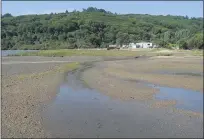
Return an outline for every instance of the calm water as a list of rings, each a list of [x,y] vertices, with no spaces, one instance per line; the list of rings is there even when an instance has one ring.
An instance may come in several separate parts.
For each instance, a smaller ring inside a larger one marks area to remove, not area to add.
[[[203,94],[202,92],[192,91],[194,90],[189,90],[181,88],[175,88],[160,86],[156,86],[152,84],[147,84],[150,86],[152,86],[160,90],[160,92],[155,95],[155,98],[161,100],[175,100],[177,101],[176,106],[176,108],[184,109],[185,110],[189,110],[191,111],[203,113]]]
[[[53,103],[49,105],[46,109],[43,114],[45,127],[50,131],[54,137],[139,137],[162,136],[166,135],[162,133],[159,135],[154,133],[158,131],[162,131],[161,129],[157,129],[149,131],[145,127],[152,127],[147,125],[155,124],[155,126],[159,128],[159,124],[157,121],[156,116],[151,117],[150,114],[143,114],[147,112],[151,113],[147,108],[144,104],[136,103],[125,103],[121,101],[112,100],[111,98],[100,93],[96,90],[84,87],[85,86],[78,82],[81,82],[75,78],[78,76],[75,74],[69,74],[67,79],[68,81],[61,85],[59,89],[59,93]],[[141,119],[138,122],[137,119]],[[140,113],[136,112],[140,111]]]
[[[20,53],[25,52],[34,52],[39,50],[2,50],[1,52],[1,56],[6,56]]]
[[[93,138],[99,137],[104,138],[110,137],[117,138],[125,138],[148,137],[165,137],[169,138],[174,137],[198,137],[202,136],[202,123],[201,119],[197,119],[189,120],[189,116],[180,115],[175,112],[173,117],[171,112],[161,108],[157,109],[149,108],[146,103],[142,103],[138,101],[122,101],[117,99],[113,99],[101,93],[96,90],[86,87],[83,83],[80,78],[80,71],[76,70],[78,71],[68,74],[67,79],[60,87],[57,96],[52,103],[45,107],[42,114],[43,116],[43,124],[46,130],[50,131],[51,135],[55,138],[60,137],[65,138],[69,137],[74,138],[80,137]],[[183,123],[188,125],[181,129],[178,125]],[[190,129],[194,128],[195,132]]]

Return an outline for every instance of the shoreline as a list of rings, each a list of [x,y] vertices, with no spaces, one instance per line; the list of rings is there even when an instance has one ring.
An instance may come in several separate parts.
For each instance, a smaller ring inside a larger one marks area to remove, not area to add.
[[[153,58],[142,57],[137,59],[131,58],[123,58],[125,57],[117,58],[111,57],[107,58],[101,57],[97,59],[93,57],[93,58],[84,59],[82,58],[76,59],[78,65],[75,70],[69,70],[73,66],[64,66],[67,64],[59,63],[51,63],[19,64],[3,65],[2,88],[2,137],[6,138],[17,137],[22,138],[26,137],[43,138],[48,138],[52,137],[51,133],[45,129],[45,128],[42,124],[42,118],[41,114],[45,109],[56,97],[59,91],[59,85],[63,82],[68,72],[74,72],[78,69],[80,70],[79,75],[75,78],[82,81],[84,85],[90,88],[99,90],[101,93],[114,98],[118,98],[123,100],[142,101],[146,103],[146,101],[153,102],[151,99],[157,90],[150,87],[147,87],[140,84],[135,85],[135,83],[123,80],[123,76],[115,75],[120,78],[113,78],[105,69],[112,66],[119,69],[126,70],[130,73],[136,69],[136,72],[142,70],[141,62],[145,59],[147,66],[148,64],[148,60],[152,61]],[[172,105],[175,105],[175,101],[155,101],[150,107],[154,108],[157,107],[163,109],[167,107],[168,111],[172,109],[173,113],[184,115],[195,118],[199,118],[204,116],[197,113],[179,110],[172,107]],[[131,89],[136,89],[137,93],[131,92]],[[190,63],[195,63],[194,61],[188,61],[187,66]],[[197,66],[192,68],[197,70]],[[100,86],[96,84],[100,82]],[[60,58],[61,60],[67,58]],[[122,92],[118,91],[122,89]],[[138,62],[140,66],[138,67]],[[90,67],[90,69],[85,69]],[[9,61],[8,57],[7,61]]]
[[[45,130],[42,124],[42,120],[41,113],[44,107],[50,103],[55,97],[58,92],[59,85],[64,81],[65,76],[68,71],[63,71],[63,69],[60,70],[55,68],[63,67],[64,64],[61,64],[50,70],[49,69],[47,73],[45,72],[32,73],[24,75],[21,74],[2,77],[2,138],[10,138],[15,137],[22,138],[26,137],[43,138],[51,137],[49,132]]]
[[[96,63],[93,68],[89,69],[83,73],[83,79],[87,85],[91,88],[97,89],[102,93],[114,99],[125,100],[130,101],[128,100],[147,101],[154,101],[151,107],[169,107],[173,106],[178,103],[174,100],[155,100],[154,97],[155,95],[161,92],[156,88],[148,86],[147,84],[150,84],[163,87],[170,88],[191,90],[191,89],[197,93],[197,89],[199,94],[203,94],[202,90],[202,86],[201,82],[203,81],[202,77],[196,77],[189,75],[172,75],[165,75],[152,73],[148,73],[148,70],[160,70],[160,67],[158,65],[152,66],[153,64],[157,64],[158,61],[153,61],[154,58],[150,58],[144,61],[142,59],[135,62],[134,60],[120,61],[111,61],[100,63]],[[176,67],[172,63],[176,62],[171,60],[167,61],[166,67],[173,67],[174,70],[180,70],[184,67],[185,68],[190,65],[192,61],[188,61],[188,63],[183,62]],[[186,113],[197,115],[202,115],[202,113],[185,110],[182,110]],[[200,70],[200,67],[192,66],[191,70]],[[112,68],[115,70],[112,72],[108,72],[110,71],[106,69],[110,69]],[[175,83],[173,78],[179,79]],[[163,65],[162,61],[165,61],[159,59],[159,63],[160,61]],[[148,66],[152,68],[149,69],[145,68]],[[176,84],[180,81],[180,85]],[[196,82],[198,85],[194,86]],[[123,74],[127,72],[129,74]],[[166,78],[160,78],[164,76]],[[164,68],[161,66],[162,70]],[[147,74],[146,71],[143,70],[147,70]],[[92,76],[92,78],[88,77]],[[154,59],[157,60],[157,58]],[[181,69],[180,67],[181,64]]]
[[[73,66],[68,66],[64,63],[32,63],[32,61],[43,61],[44,59],[53,60],[53,58],[39,57],[28,57],[24,59],[26,57],[4,57],[2,62],[7,62],[13,60],[17,62],[22,59],[27,61],[30,63],[7,64],[3,64],[2,69],[2,138],[10,138],[14,137],[21,138],[47,138],[51,137],[49,132],[45,130],[42,124],[42,118],[41,114],[45,107],[51,103],[53,99],[55,99],[58,92],[59,86],[64,80],[67,73],[78,67]],[[118,58],[110,57],[79,57],[74,56],[70,57],[65,57],[61,58],[59,57],[55,57],[56,59],[63,60],[61,59],[67,60],[68,64],[77,63],[79,66],[85,62],[91,62],[98,61],[111,60],[124,59],[125,57],[116,57]],[[69,63],[73,58],[76,62]],[[126,57],[128,59],[131,57]]]
[[[100,134],[101,137],[105,137],[109,133],[115,133],[114,136],[115,137],[121,136],[119,132],[115,132],[115,128],[112,127],[117,127],[116,130],[119,128],[125,137],[130,137],[127,131],[136,131],[131,134],[137,137],[150,137],[152,131],[154,134],[160,132],[157,137],[164,137],[170,130],[174,133],[179,133],[168,137],[182,137],[192,136],[202,137],[202,128],[200,128],[202,121],[203,115],[196,113],[185,111],[168,106],[175,103],[170,101],[157,101],[151,100],[145,101],[141,100],[141,101],[136,98],[132,100],[124,101],[123,96],[121,98],[117,99],[111,97],[110,92],[109,94],[99,90],[91,84],[87,84],[91,86],[86,85],[87,80],[83,78],[83,74],[90,70],[94,70],[95,66],[88,63],[84,63],[81,68],[79,68],[67,75],[68,80],[63,85],[62,89],[56,99],[52,104],[48,106],[45,112],[45,124],[47,128],[52,134],[53,137],[94,137]],[[154,131],[148,129],[145,135],[138,134],[138,130],[141,126],[145,129],[150,127],[155,126]],[[136,120],[135,122],[131,122],[133,126],[124,126],[123,121],[129,121],[126,119]],[[111,124],[113,119],[117,121],[118,125]],[[108,88],[110,87],[106,84],[113,85],[114,83],[109,84],[107,81],[104,87]],[[97,77],[95,73],[91,72],[92,74],[91,78]],[[99,64],[98,68],[102,68],[103,64]],[[142,122],[140,123],[139,121],[149,121],[145,124]],[[128,95],[132,95],[128,92],[124,92]],[[121,115],[129,115],[122,118]],[[98,124],[103,126],[94,127]],[[69,94],[65,89],[66,87],[69,91]],[[99,74],[104,78],[105,78],[103,74]],[[86,130],[88,125],[90,130]],[[196,125],[197,122],[201,123]],[[154,105],[148,105],[150,104],[156,104]],[[154,125],[156,122],[158,125]],[[172,126],[169,128],[170,124]],[[87,78],[90,79],[90,76]],[[96,113],[100,113],[99,115]],[[149,116],[148,118],[145,116]],[[126,127],[126,129],[122,128]],[[110,129],[107,131],[106,129]],[[160,122],[156,121],[159,120]]]

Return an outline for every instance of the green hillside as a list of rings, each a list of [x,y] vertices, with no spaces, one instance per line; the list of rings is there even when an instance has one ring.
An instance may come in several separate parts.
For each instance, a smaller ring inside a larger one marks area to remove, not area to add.
[[[102,48],[106,47],[110,44],[127,44],[131,42],[149,41],[166,48],[178,46],[185,49],[203,49],[203,18],[191,18],[180,16],[159,16],[135,14],[130,14],[122,15],[116,14],[100,9],[90,7],[80,12],[76,11],[72,12],[65,11],[64,13],[55,14],[29,15],[17,16],[15,17],[9,14],[2,15],[2,31],[1,35],[2,41],[2,50],[13,49],[44,49],[79,48]]]

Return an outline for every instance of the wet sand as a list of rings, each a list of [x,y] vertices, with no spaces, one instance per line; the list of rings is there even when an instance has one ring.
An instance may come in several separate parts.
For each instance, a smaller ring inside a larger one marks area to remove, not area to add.
[[[48,102],[54,98],[56,94],[58,86],[64,78],[64,74],[55,72],[47,74],[41,74],[47,71],[52,71],[56,68],[62,66],[63,64],[54,63],[50,64],[22,64],[17,66],[11,65],[9,67],[2,65],[3,72],[2,83],[2,138],[26,138],[31,137],[36,138],[51,137],[47,131],[45,131],[42,125],[42,120],[41,115],[42,107]]]
[[[143,60],[141,59],[136,60],[114,61],[105,62],[96,64],[95,67],[86,72],[85,78],[92,75],[93,78],[87,80],[92,86],[96,86],[104,91],[109,93],[111,95],[115,95],[115,97],[123,96],[121,97],[124,98],[131,96],[129,93],[123,93],[124,88],[126,90],[130,88],[132,83],[134,87],[138,85],[141,86],[140,82],[142,81],[149,82],[155,84],[162,85],[170,87],[174,87],[190,89],[197,91],[203,92],[203,76],[197,76],[177,74],[163,74],[164,71],[186,73],[190,72],[201,73],[203,72],[203,58],[188,58],[182,59],[180,58],[152,58]],[[150,96],[154,92],[151,88],[152,91],[147,90],[142,92],[149,92]],[[140,86],[138,92],[144,90]],[[116,91],[107,91],[110,89],[115,89]],[[134,96],[136,97],[139,95],[137,94]],[[149,89],[146,86],[145,89]],[[117,92],[119,93],[113,93]],[[130,91],[125,91],[128,92]]]
[[[87,57],[83,56],[63,57],[43,57],[33,56],[17,57],[2,57],[2,106],[2,138],[29,138],[31,137],[36,138],[40,138],[51,137],[49,132],[45,130],[42,124],[42,118],[41,113],[43,109],[50,101],[56,97],[57,91],[60,84],[64,79],[66,75],[63,73],[56,72],[56,68],[57,69],[67,63],[72,62],[97,61],[108,59],[114,59],[114,57]]]
[[[203,123],[202,114],[198,114],[193,112],[176,110],[170,105],[175,105],[175,101],[159,101],[153,99],[153,95],[158,93],[158,89],[147,86],[141,83],[141,78],[138,77],[137,74],[150,76],[143,76],[143,81],[147,81],[155,83],[174,87],[179,86],[171,79],[170,75],[160,74],[153,72],[165,68],[173,70],[188,70],[196,72],[201,72],[202,60],[195,58],[186,59],[179,60],[174,58],[165,60],[157,58],[148,59],[141,59],[114,61],[103,61],[108,59],[113,60],[113,58],[93,57],[74,57],[54,58],[36,57],[4,57],[2,63],[2,137],[6,138],[17,137],[21,138],[26,137],[42,138],[47,137],[136,137],[203,137]],[[33,76],[36,78],[25,78],[22,74],[28,75],[42,73],[47,71],[51,71],[58,67],[62,66],[64,63],[22,63],[22,61],[32,62],[55,61],[77,62],[76,61],[82,62],[89,61],[102,61],[96,63],[89,69],[80,71],[80,75],[73,72],[73,76],[66,81],[67,76],[61,73],[39,74],[43,76]],[[182,87],[198,90],[202,90],[202,85],[198,84],[203,81],[200,76],[174,75],[180,82]],[[65,85],[65,90],[72,88],[74,93],[79,91],[78,95],[68,92],[63,95],[59,89],[61,85]],[[84,96],[84,88],[88,89],[88,94]],[[154,78],[155,77],[161,76],[162,81]],[[198,85],[192,85],[189,84],[197,81]],[[18,64],[8,63],[15,60]],[[181,81],[185,81],[182,85]],[[128,102],[135,102],[133,104]],[[188,85],[187,80],[190,82]]]
[[[57,72],[54,70],[62,66],[67,63],[54,62],[52,63],[34,63],[32,62],[54,61],[52,60],[58,61],[63,60],[69,62],[73,62],[72,58],[63,58],[33,57],[2,57],[2,106],[2,138],[28,138],[32,137],[37,138],[51,137],[49,133],[43,128],[41,115],[42,109],[46,104],[56,96],[57,90],[60,83],[64,80],[65,74]],[[79,57],[75,61],[79,61],[86,60],[84,61],[94,60],[98,58],[89,58]],[[27,62],[29,63],[22,63],[22,61]],[[17,63],[10,63],[15,62]]]
[[[193,76],[190,74],[164,74],[163,71],[178,73],[176,72],[184,73],[188,72],[201,73],[203,72],[203,59],[198,57],[190,57],[186,58],[178,57],[171,57],[167,58],[159,57],[153,57],[146,59],[125,60],[119,61],[111,61],[100,63],[96,63],[93,68],[88,70],[84,73],[83,77],[87,84],[88,84],[92,87],[97,89],[109,96],[114,98],[118,98],[124,100],[130,100],[134,99],[141,100],[150,100],[154,99],[155,94],[159,92],[159,89],[147,85],[148,83],[156,85],[177,88],[181,88],[188,89],[202,93],[203,93],[203,76]],[[162,104],[165,106],[168,104],[173,106],[175,104],[174,101],[167,103],[159,103],[162,107]],[[157,104],[152,104],[157,106],[158,102],[154,102]],[[93,78],[88,78],[91,76]]]
[[[98,75],[93,72],[96,67],[88,64],[89,69],[79,69],[67,75],[67,78],[63,84],[61,84],[58,94],[54,101],[47,107],[43,113],[44,124],[47,129],[51,132],[53,137],[88,138],[97,138],[95,137],[103,138],[107,137],[120,138],[131,138],[146,137],[150,138],[155,137],[164,138],[174,138],[185,137],[198,138],[203,136],[202,129],[203,131],[203,124],[202,115],[192,113],[185,111],[181,111],[168,105],[174,105],[176,101],[154,101],[150,96],[155,91],[141,84],[136,86],[131,84],[127,86],[130,82],[127,81],[126,88],[124,88],[122,80],[118,78],[116,79],[122,82],[116,82],[114,79],[109,82],[102,82],[103,88],[108,88],[107,91],[102,92],[98,87],[88,83],[92,79],[103,79],[107,77],[102,74]],[[120,90],[111,89],[119,86],[124,89],[126,89],[123,93],[127,94],[121,96],[122,92],[118,92]],[[114,93],[120,93],[119,97],[114,96]],[[98,69],[103,69],[100,62]],[[135,92],[128,92],[135,88]],[[89,72],[93,73],[88,77],[87,76]],[[140,93],[137,93],[137,87],[138,89]],[[108,79],[114,78],[109,76]],[[118,83],[117,86],[113,87]],[[146,91],[150,93],[145,93]]]

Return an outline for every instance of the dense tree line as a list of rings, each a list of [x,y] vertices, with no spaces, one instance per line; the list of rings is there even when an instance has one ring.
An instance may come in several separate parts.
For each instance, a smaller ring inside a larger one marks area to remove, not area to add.
[[[185,49],[191,49],[196,48],[203,49],[203,18],[189,18],[186,16],[173,16],[169,15],[165,16],[159,16],[135,14],[125,14],[125,15],[108,12],[103,9],[98,9],[93,7],[89,7],[81,12],[77,11],[69,12],[67,10],[63,13],[56,13],[37,15],[29,15],[15,16],[15,17],[8,13],[2,16],[2,30],[1,35],[2,49],[47,49],[70,48],[102,48],[106,47],[110,44],[119,44],[117,45],[127,44],[131,42],[136,42],[145,41],[152,42],[162,47],[173,47],[178,46]]]

